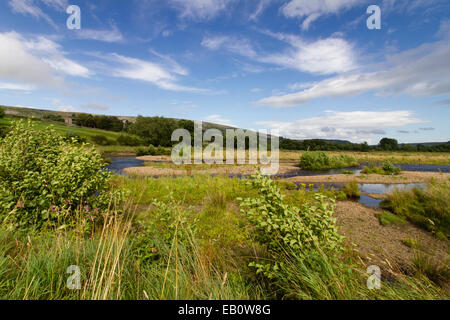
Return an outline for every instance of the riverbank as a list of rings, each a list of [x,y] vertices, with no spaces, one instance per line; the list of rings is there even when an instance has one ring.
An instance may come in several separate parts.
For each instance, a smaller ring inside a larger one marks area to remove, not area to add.
[[[342,174],[327,175],[307,176],[299,176],[283,179],[295,183],[339,183],[354,182],[364,184],[398,184],[421,183],[429,182],[432,178],[441,181],[445,181],[450,180],[450,173],[422,172],[402,171],[401,174],[393,176],[389,175],[367,174],[350,175]]]

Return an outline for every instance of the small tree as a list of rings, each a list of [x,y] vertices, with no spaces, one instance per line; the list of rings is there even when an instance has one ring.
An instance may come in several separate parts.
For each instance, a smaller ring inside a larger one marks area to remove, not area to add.
[[[86,145],[69,141],[52,129],[42,131],[35,128],[31,121],[18,121],[12,124],[11,130],[0,143],[0,222],[23,229],[53,227],[65,225],[69,226],[79,221],[83,221],[90,225],[92,221],[98,220],[106,212],[112,196],[110,192],[110,181],[111,173],[104,170],[105,163],[99,153]]]
[[[1,106],[0,109],[0,118],[3,118],[5,116],[5,112],[3,108]]]
[[[382,150],[392,151],[397,150],[398,150],[398,142],[396,139],[384,138],[382,140],[381,138],[379,145]]]

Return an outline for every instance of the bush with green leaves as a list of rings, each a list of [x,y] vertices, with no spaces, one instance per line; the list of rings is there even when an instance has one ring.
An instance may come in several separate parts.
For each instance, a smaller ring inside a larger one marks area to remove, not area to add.
[[[143,145],[143,143],[142,139],[136,136],[128,134],[121,134],[117,139],[117,143],[122,146],[139,146]]]
[[[95,135],[91,137],[91,139],[95,144],[103,146],[112,145],[116,144],[115,143],[115,142],[102,135]]]
[[[109,192],[111,174],[104,169],[104,159],[92,148],[87,145],[70,142],[51,128],[44,130],[39,130],[35,128],[31,121],[17,121],[12,124],[11,132],[0,142],[0,222],[22,229],[39,229],[47,227],[59,227],[68,226],[80,218],[86,221],[100,220],[102,213],[106,210],[111,200],[117,195]]]
[[[347,199],[358,199],[360,198],[360,194],[359,190],[358,185],[356,182],[352,181],[345,184],[341,191],[345,193]]]
[[[350,167],[354,166],[358,166],[358,162],[356,160],[353,156],[346,155],[332,156],[328,156],[325,152],[317,151],[313,151],[311,152],[307,152],[302,155],[300,163],[300,168],[307,170],[321,170]]]
[[[141,147],[137,148],[136,152],[137,156],[142,156],[149,155],[153,156],[158,155],[170,155],[170,151],[166,151],[165,147],[159,146],[156,148],[152,145],[148,146],[150,147],[144,148],[146,147]]]
[[[385,161],[383,165],[380,167],[378,166],[374,163],[369,163],[369,165],[364,167],[362,171],[363,174],[370,174],[391,175],[397,175],[401,173],[401,168],[397,167],[396,167],[389,161]]]
[[[0,118],[3,118],[5,115],[4,109],[0,107]]]
[[[341,246],[341,237],[337,231],[336,220],[332,217],[334,210],[334,200],[326,197],[320,193],[315,194],[315,201],[311,203],[306,203],[300,208],[290,205],[286,203],[279,187],[274,181],[258,172],[249,183],[259,191],[259,196],[255,198],[240,199],[240,211],[248,217],[253,229],[251,233],[258,243],[266,247],[268,252],[275,256],[287,250],[299,251],[305,253],[311,251],[320,250],[324,252],[338,251]],[[262,272],[270,278],[273,272],[282,267],[279,262],[272,263],[252,263],[251,265],[257,268],[258,273]]]

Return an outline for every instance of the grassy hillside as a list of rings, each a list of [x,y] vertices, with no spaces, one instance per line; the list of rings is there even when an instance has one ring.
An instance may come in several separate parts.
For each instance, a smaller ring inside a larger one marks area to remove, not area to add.
[[[120,133],[116,132],[109,131],[96,129],[87,128],[72,126],[66,126],[66,125],[54,122],[49,122],[37,120],[33,120],[36,124],[38,128],[43,130],[48,128],[51,126],[60,134],[64,135],[68,132],[74,133],[86,138],[90,142],[92,142],[92,137],[98,135],[103,135],[109,139],[116,140],[120,135]],[[0,126],[4,127],[10,125],[11,121],[17,121],[19,118],[8,116],[0,120]]]

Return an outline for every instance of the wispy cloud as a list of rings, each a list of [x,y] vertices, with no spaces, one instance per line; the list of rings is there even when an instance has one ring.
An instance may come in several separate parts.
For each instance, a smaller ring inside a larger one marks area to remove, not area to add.
[[[276,121],[268,121],[258,122],[255,124],[272,129],[279,128],[281,136],[298,139],[309,139],[313,138],[330,139],[342,139],[357,142],[367,141],[370,143],[377,142],[374,139],[386,134],[385,129],[391,128],[395,128],[411,124],[422,123],[426,121],[414,117],[411,111],[404,110],[400,111],[382,111],[376,112],[362,111],[340,112],[331,111],[324,115],[290,122]]]
[[[227,4],[233,2],[229,0],[188,0],[190,1],[182,0],[168,0],[169,4],[178,11],[181,18],[185,18],[195,20],[209,20],[215,17],[226,8]]]
[[[215,50],[215,51],[224,49],[231,52],[247,57],[255,57],[256,53],[248,39],[229,36],[208,36],[203,38],[201,45],[211,50]]]
[[[124,56],[115,53],[110,55],[111,59],[118,65],[112,68],[112,76],[148,82],[164,90],[177,91],[197,92],[198,93],[205,92],[208,90],[180,85],[178,82],[177,75],[187,75],[187,71],[178,66],[165,65],[160,63],[152,62]]]
[[[224,118],[221,115],[215,114],[211,115],[210,115],[204,118],[204,121],[207,122],[218,124],[220,124],[228,126],[235,127],[232,123],[231,120]]]
[[[84,109],[94,110],[105,111],[109,109],[109,107],[104,105],[96,104],[85,104],[87,105],[82,105],[81,108]]]
[[[58,29],[57,25],[54,22],[40,7],[38,3],[40,2],[49,7],[55,10],[61,11],[65,11],[65,10],[69,4],[67,0],[9,0],[8,3],[14,13],[17,13],[25,15],[29,15],[37,19],[43,19],[49,24],[56,29]]]
[[[336,1],[324,0],[291,0],[280,9],[284,16],[288,18],[298,18],[303,19],[302,26],[302,30],[308,30],[312,22],[313,22],[323,16],[337,13],[368,2],[368,0],[340,0]]]
[[[281,53],[268,54],[268,55],[259,57],[259,61],[274,64],[293,69],[314,74],[329,74],[347,72],[357,67],[357,57],[353,45],[342,38],[336,37],[332,37],[308,42],[297,36],[293,35],[278,33],[266,32],[265,33],[281,41],[288,43],[291,47]]]
[[[259,17],[270,4],[272,0],[260,0],[258,3],[256,8],[254,12],[249,16],[249,20],[253,21],[257,21]]]
[[[78,63],[72,60],[67,58],[65,53],[62,48],[59,44],[43,36],[39,36],[31,40],[24,41],[25,46],[28,50],[28,51],[33,53],[40,57],[43,61],[47,63],[55,70],[61,73],[66,74],[72,76],[83,77],[87,78],[93,73],[85,67]]]
[[[434,104],[434,105],[443,106],[450,106],[450,99],[443,99],[445,100],[436,101]]]
[[[16,83],[12,83],[0,82],[0,90],[4,90],[23,91],[31,91],[36,89],[36,87],[32,85],[20,84]]]
[[[314,99],[326,97],[331,98],[357,95],[367,92],[375,92],[380,95],[403,94],[414,96],[436,96],[450,93],[450,66],[448,62],[450,58],[450,43],[446,41],[439,41],[431,44],[424,44],[417,48],[393,55],[387,57],[387,61],[374,67],[379,71],[360,73],[350,73],[330,78],[311,84],[303,90],[298,92],[281,96],[274,96],[259,100],[258,104],[276,107],[290,107],[304,104]]]
[[[125,39],[119,29],[115,26],[113,26],[111,30],[102,30],[86,29],[84,28],[77,31],[77,34],[78,38],[83,39],[101,41],[111,43],[117,42],[121,42]]]
[[[334,37],[308,42],[297,36],[293,35],[263,31],[263,33],[284,42],[289,44],[288,48],[281,52],[271,53],[257,52],[249,39],[231,36],[207,36],[203,38],[202,46],[214,51],[225,50],[248,58],[257,62],[276,65],[281,67],[319,75],[347,72],[357,68],[357,55],[352,44],[343,39],[338,37]]]

